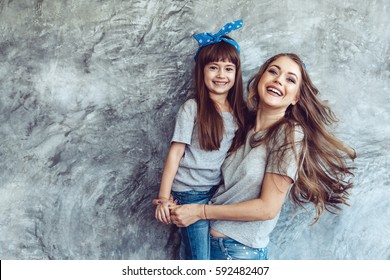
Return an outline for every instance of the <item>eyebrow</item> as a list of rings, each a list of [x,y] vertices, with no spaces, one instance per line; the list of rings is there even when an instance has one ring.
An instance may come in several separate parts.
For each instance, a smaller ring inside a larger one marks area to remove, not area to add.
[[[282,68],[275,64],[268,66],[271,67],[273,66],[279,69],[280,71],[281,69]],[[293,75],[298,79],[298,77],[295,73],[291,72],[288,72],[288,74]]]
[[[228,67],[231,66],[235,67],[237,66],[233,63],[230,63],[230,62],[226,64],[225,67],[228,66]],[[214,62],[210,62],[207,64],[213,64],[218,65],[219,60],[218,62],[212,61]]]

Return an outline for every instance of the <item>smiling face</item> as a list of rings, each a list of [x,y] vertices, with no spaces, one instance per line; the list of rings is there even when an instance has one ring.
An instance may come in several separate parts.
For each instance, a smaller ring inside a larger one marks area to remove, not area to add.
[[[302,78],[301,77],[301,73],[299,65],[290,58],[286,56],[282,56],[270,63],[266,70],[259,81],[257,88],[260,102],[259,101],[260,108],[272,108],[285,111],[289,105],[294,105],[298,102],[299,96],[299,91]]]
[[[236,66],[232,62],[226,61],[220,61],[216,62],[211,62],[206,64],[204,68],[204,81],[210,95],[227,95],[229,91],[233,86],[235,82],[236,70]]]

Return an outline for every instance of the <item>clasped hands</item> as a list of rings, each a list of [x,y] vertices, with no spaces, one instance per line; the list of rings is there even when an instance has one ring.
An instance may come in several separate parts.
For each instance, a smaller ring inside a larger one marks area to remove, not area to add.
[[[172,223],[179,227],[186,227],[200,220],[205,218],[203,210],[204,205],[200,204],[191,204],[177,205],[177,201],[176,203],[171,196],[169,199],[155,199],[151,202],[157,206],[155,213],[155,218],[159,221],[165,224],[170,224]]]

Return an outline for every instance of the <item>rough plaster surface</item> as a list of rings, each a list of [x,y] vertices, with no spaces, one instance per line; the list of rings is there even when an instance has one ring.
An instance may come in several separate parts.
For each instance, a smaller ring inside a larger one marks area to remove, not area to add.
[[[325,214],[315,226],[309,226],[314,214],[309,206],[305,212],[287,203],[269,245],[271,259],[390,259],[390,172],[390,92],[389,88],[390,68],[390,34],[388,30],[390,14],[388,1],[311,1],[307,0],[257,1],[129,1],[109,0],[51,1],[37,0],[26,1],[0,0],[0,214],[0,259],[177,259],[178,234],[175,228],[158,224],[154,219],[154,208],[149,204],[158,192],[159,182],[173,127],[174,118],[179,106],[191,92],[193,61],[197,43],[190,37],[195,33],[205,31],[215,32],[227,21],[243,19],[245,27],[231,35],[240,42],[245,82],[255,72],[260,64],[271,55],[281,52],[296,52],[302,57],[314,82],[320,90],[323,98],[329,101],[341,121],[334,131],[357,150],[355,187],[351,194],[351,205],[337,215]]]

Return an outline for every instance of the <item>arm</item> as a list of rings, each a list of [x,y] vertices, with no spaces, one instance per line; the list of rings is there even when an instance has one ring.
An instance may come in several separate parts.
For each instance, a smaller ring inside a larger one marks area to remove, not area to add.
[[[178,226],[187,226],[201,219],[218,220],[245,221],[268,220],[273,219],[279,212],[282,206],[292,180],[287,176],[271,173],[266,173],[262,185],[262,190],[259,198],[239,203],[227,205],[205,205],[189,204],[181,206],[175,206],[171,207],[171,219],[175,221]]]
[[[184,154],[186,144],[182,143],[174,142],[171,145],[164,168],[159,192],[158,199],[153,201],[153,204],[156,204],[157,206],[155,214],[156,219],[166,224],[170,224],[169,203],[170,195],[173,181],[178,169],[180,161]]]

